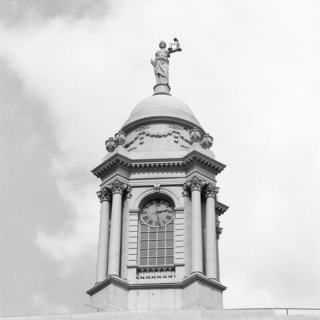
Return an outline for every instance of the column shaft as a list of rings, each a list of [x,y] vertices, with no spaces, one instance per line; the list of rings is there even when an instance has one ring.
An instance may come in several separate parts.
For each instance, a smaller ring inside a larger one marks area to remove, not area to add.
[[[110,245],[109,249],[108,272],[109,275],[119,275],[120,262],[121,242],[121,212],[122,194],[117,192],[118,193],[113,193],[112,209],[111,220]]]
[[[201,208],[201,195],[200,190],[194,188],[192,191],[192,272],[203,272],[203,261],[202,240],[202,231]]]
[[[213,196],[209,196],[206,200],[206,276],[210,278],[218,279],[217,260],[217,246],[216,233],[215,210],[215,200]]]
[[[97,264],[97,268],[96,281],[97,283],[102,281],[106,279],[107,275],[107,262],[108,252],[109,230],[109,221],[110,205],[109,201],[105,200],[101,202],[100,228],[99,235],[98,255]]]

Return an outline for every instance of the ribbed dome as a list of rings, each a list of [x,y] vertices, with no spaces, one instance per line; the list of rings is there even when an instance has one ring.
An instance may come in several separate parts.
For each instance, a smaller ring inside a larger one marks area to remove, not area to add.
[[[139,103],[137,105],[130,114],[129,119],[125,123],[122,128],[125,131],[129,130],[136,126],[146,123],[161,121],[167,121],[174,122],[187,125],[193,127],[195,126],[203,130],[200,124],[196,118],[191,110],[186,103],[168,94],[157,94],[143,100]]]

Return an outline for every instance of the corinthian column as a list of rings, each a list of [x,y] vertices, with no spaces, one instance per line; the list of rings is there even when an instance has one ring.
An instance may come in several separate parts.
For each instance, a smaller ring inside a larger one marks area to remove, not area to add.
[[[121,242],[121,230],[122,198],[122,194],[126,186],[120,181],[116,179],[111,185],[110,189],[112,193],[112,208],[111,221],[110,244],[109,249],[108,272],[109,275],[119,275],[120,262]]]
[[[217,246],[216,234],[215,199],[218,188],[217,189],[214,185],[210,183],[206,187],[205,193],[206,199],[206,276],[210,278],[218,279],[218,260],[217,262],[218,257]]]
[[[192,260],[191,258],[192,264],[192,272],[203,272],[203,262],[202,239],[202,230],[201,207],[201,190],[203,186],[203,183],[198,177],[194,176],[191,180],[187,182],[188,187],[190,188],[192,193],[191,197],[192,205]]]
[[[111,197],[110,192],[107,188],[103,188],[102,190],[97,192],[97,196],[100,198],[101,206],[100,224],[99,237],[98,253],[97,262],[97,266],[96,281],[97,283],[103,281],[107,276],[107,262],[108,252],[109,230],[109,223],[110,207],[110,203]]]

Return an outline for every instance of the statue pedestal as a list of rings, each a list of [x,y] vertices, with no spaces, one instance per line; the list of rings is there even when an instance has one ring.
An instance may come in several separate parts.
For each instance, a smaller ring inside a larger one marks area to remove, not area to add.
[[[169,85],[165,84],[158,84],[156,85],[155,85],[153,89],[154,89],[154,95],[162,94],[171,95],[170,92],[171,89]]]

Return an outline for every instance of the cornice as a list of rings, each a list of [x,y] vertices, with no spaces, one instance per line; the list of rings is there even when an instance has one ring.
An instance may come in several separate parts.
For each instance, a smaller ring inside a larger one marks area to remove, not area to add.
[[[118,277],[119,276],[110,275],[103,281],[97,284],[86,292],[88,294],[91,296],[111,284],[115,284],[127,290],[155,289],[170,289],[168,288],[182,289],[188,286],[197,281],[205,284],[221,291],[228,289],[219,282],[213,279],[210,279],[200,273],[194,273],[189,276],[185,278],[180,282],[164,283],[158,282],[160,283],[130,283]]]
[[[100,178],[106,173],[118,166],[124,167],[130,170],[135,169],[142,169],[165,168],[169,169],[182,168],[187,168],[194,164],[200,164],[213,171],[214,174],[218,174],[222,172],[226,166],[205,154],[194,148],[192,150],[186,153],[184,152],[180,152],[181,156],[170,157],[170,152],[168,152],[168,157],[164,158],[146,158],[142,159],[138,158],[134,159],[129,157],[129,152],[123,149],[120,149],[114,153],[111,157],[109,157],[101,164],[91,171],[98,178]],[[149,156],[152,156],[151,152]]]
[[[215,208],[216,212],[219,216],[223,214],[227,211],[229,207],[226,205],[220,202],[216,201],[215,204]]]

